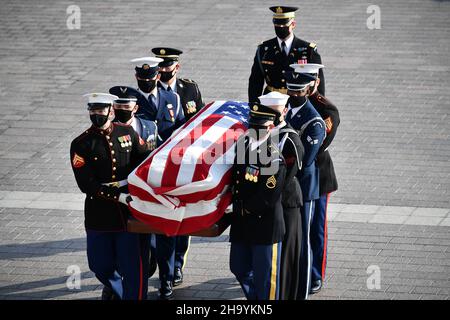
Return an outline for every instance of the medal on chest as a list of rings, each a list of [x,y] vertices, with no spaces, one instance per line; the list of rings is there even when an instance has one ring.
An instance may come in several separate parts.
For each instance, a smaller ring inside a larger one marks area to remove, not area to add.
[[[252,167],[250,166],[251,167],[246,167],[245,175],[245,179],[251,182],[257,183],[256,182],[258,181],[259,172],[259,168]]]
[[[118,141],[120,142],[120,146],[123,148],[124,148],[128,147],[132,145],[131,136],[129,135],[126,135],[118,137]]]

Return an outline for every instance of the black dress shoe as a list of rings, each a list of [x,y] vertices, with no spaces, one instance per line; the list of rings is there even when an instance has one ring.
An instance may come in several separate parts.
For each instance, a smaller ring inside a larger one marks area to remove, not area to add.
[[[173,296],[172,283],[171,281],[161,281],[161,286],[159,290],[159,299],[162,300],[171,300]]]
[[[175,268],[174,273],[174,277],[173,286],[175,287],[182,284],[183,280],[183,273],[181,268]]]
[[[310,293],[313,294],[317,293],[321,290],[322,286],[322,280],[314,280],[316,281],[312,281],[312,283]]]
[[[101,300],[115,300],[115,296],[116,297],[112,289],[112,288],[105,286],[104,287],[102,291]]]
[[[155,256],[153,255],[152,254],[149,260],[149,271],[148,278],[151,278],[155,272],[157,268],[157,261]]]

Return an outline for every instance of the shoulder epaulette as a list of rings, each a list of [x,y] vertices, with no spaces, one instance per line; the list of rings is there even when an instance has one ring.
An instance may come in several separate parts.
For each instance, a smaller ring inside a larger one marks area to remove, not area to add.
[[[188,83],[197,84],[194,80],[185,78],[180,78],[181,81]]]

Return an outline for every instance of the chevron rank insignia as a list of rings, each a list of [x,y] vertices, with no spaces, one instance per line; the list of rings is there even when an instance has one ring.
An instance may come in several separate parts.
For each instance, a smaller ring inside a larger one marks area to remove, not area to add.
[[[333,124],[331,118],[329,117],[324,120],[324,121],[326,125],[326,131],[327,133],[331,132]]]
[[[74,168],[80,168],[84,166],[85,165],[85,161],[84,158],[75,153],[72,160],[72,164]]]
[[[275,188],[276,184],[276,180],[274,176],[275,175],[273,175],[269,177],[266,182],[266,187],[270,189],[271,189]]]

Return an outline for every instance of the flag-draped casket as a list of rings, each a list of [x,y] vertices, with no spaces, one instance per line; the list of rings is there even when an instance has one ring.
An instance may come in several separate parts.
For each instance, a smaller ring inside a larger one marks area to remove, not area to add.
[[[235,145],[237,140],[247,129],[247,121],[249,110],[247,103],[230,101],[217,101],[209,104],[180,128],[163,144],[149,155],[128,177],[128,187],[132,200],[129,204],[130,210],[135,218],[161,233],[172,236],[193,233],[209,227],[218,221],[223,216],[225,209],[231,204],[231,170],[235,155]]]

